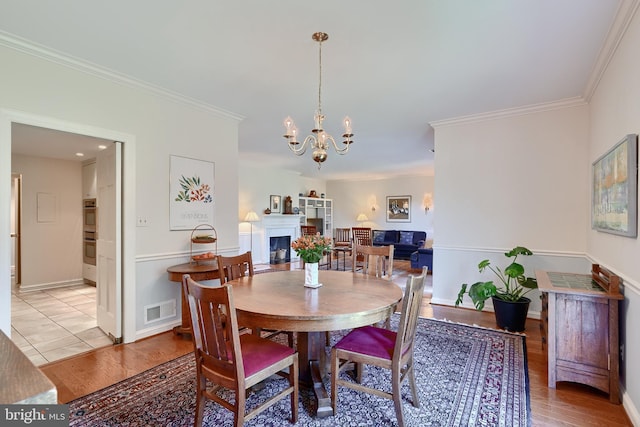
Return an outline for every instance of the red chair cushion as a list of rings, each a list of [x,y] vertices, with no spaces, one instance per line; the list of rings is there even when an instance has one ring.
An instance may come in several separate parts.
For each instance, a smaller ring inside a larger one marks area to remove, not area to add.
[[[294,353],[294,349],[267,339],[261,338],[251,334],[242,334],[240,338],[244,368],[246,378],[286,357]]]
[[[346,350],[358,353],[377,357],[390,360],[392,359],[397,334],[396,332],[381,328],[369,326],[354,329],[338,342],[335,346],[335,348]]]

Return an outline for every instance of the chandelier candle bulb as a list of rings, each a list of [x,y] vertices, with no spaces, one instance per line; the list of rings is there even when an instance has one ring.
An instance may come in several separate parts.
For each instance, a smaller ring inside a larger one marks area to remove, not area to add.
[[[289,115],[284,121],[285,131],[285,135],[283,136],[288,137],[295,136],[293,132],[293,129],[295,129],[293,120]]]
[[[345,137],[351,136],[352,132],[352,123],[350,118],[348,117],[350,116],[345,116],[344,120],[343,121],[345,129]]]

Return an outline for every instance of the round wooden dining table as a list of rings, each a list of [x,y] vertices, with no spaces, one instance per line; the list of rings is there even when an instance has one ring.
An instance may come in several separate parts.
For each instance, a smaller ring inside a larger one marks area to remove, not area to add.
[[[322,381],[322,376],[326,374],[325,331],[348,329],[377,323],[389,317],[403,297],[402,288],[387,280],[379,279],[356,273],[325,270],[319,271],[319,282],[323,284],[320,288],[308,288],[304,286],[304,270],[290,270],[243,277],[230,282],[233,286],[233,297],[239,324],[248,327],[297,332],[297,348],[299,360],[299,379],[301,384],[314,388],[317,402],[317,416],[322,417],[333,414],[329,398]]]

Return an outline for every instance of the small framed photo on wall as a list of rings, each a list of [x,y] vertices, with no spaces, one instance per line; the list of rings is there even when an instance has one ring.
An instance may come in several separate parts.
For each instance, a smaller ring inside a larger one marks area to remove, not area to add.
[[[386,222],[411,222],[411,196],[387,196],[386,200]]]
[[[270,209],[271,213],[281,213],[282,209],[281,205],[282,203],[281,196],[277,195],[271,195],[270,198]]]

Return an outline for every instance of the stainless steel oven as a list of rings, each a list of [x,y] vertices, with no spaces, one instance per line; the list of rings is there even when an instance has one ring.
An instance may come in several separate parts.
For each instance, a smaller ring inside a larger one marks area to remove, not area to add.
[[[84,231],[83,248],[83,263],[96,266],[96,231]]]
[[[96,199],[83,199],[83,231],[96,231],[97,219],[97,212]]]
[[[96,266],[97,249],[96,247],[97,233],[96,229],[97,223],[97,208],[96,199],[83,199],[83,263]]]

